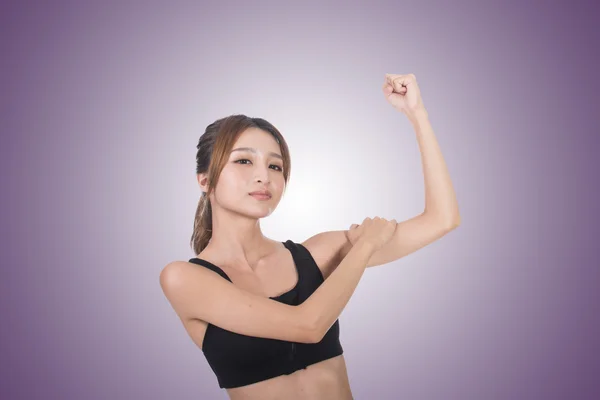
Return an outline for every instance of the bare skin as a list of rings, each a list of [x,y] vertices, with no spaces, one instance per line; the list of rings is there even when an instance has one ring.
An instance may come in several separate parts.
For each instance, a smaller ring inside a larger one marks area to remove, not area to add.
[[[237,388],[226,389],[231,400],[243,400],[257,399],[266,400],[283,398],[293,400],[318,399],[334,399],[349,400],[353,399],[349,383],[345,361],[342,355],[314,364],[288,375],[283,375],[249,385]],[[281,242],[266,239],[269,250],[254,266],[245,271],[227,266],[227,262],[217,255],[208,246],[196,257],[210,262],[220,267],[230,278],[233,284],[242,289],[266,298],[275,297],[288,291],[295,286],[298,278],[291,253]],[[183,324],[187,332],[197,346],[202,349],[204,337],[208,324],[200,320],[190,320]]]
[[[212,237],[210,243],[197,257],[221,267],[239,289],[264,297],[276,297],[294,287],[297,277],[291,254],[282,243],[266,238],[261,232],[260,219],[269,215],[275,210],[285,189],[285,180],[282,172],[281,149],[269,133],[250,127],[238,138],[223,170],[215,191],[210,196],[212,211]],[[423,158],[426,181],[426,211],[400,224],[393,220],[393,236],[376,246],[376,250],[365,263],[367,267],[385,264],[405,256],[440,238],[460,223],[455,196],[432,130],[413,74],[403,75],[387,74],[383,89],[387,100],[397,109],[405,113],[415,128]],[[352,399],[344,358],[339,356],[309,366],[305,369],[242,387],[227,390],[231,399]],[[310,252],[326,280],[353,248],[361,249],[355,245],[362,229],[351,229],[347,231],[333,231],[320,233],[302,243]],[[191,318],[182,318],[185,328],[195,343],[201,348],[208,323],[194,317],[195,312],[189,312],[189,302],[179,300],[179,306]],[[202,191],[207,192],[206,174],[197,174],[198,182]],[[273,195],[265,200],[249,193],[267,190]],[[349,286],[343,287],[338,280],[337,289],[349,295]],[[171,272],[161,276],[161,285],[166,286]],[[322,290],[323,304],[329,304],[334,299],[331,295],[326,299]],[[331,284],[344,275],[337,274],[326,283]],[[175,267],[175,285],[180,276],[180,268]],[[377,230],[386,227],[379,218]],[[330,311],[329,319],[335,317]]]
[[[260,219],[268,216],[275,210],[285,190],[285,181],[281,171],[282,163],[273,153],[281,155],[279,146],[270,134],[255,128],[248,128],[238,139],[232,148],[251,147],[254,151],[232,152],[217,184],[216,189],[210,196],[212,208],[212,236],[210,241],[197,257],[219,266],[230,278],[233,284],[241,289],[266,298],[278,296],[294,287],[298,278],[291,252],[280,242],[265,237],[261,231]],[[295,399],[302,400],[337,399],[352,400],[344,357],[341,355],[312,365],[288,375],[283,375],[242,387],[227,389],[230,398],[235,400],[248,399]],[[200,319],[182,319],[185,329],[198,347],[202,349],[204,337],[208,324]],[[267,201],[259,201],[248,194],[254,190],[268,189],[273,196]],[[208,192],[206,174],[198,174],[197,178],[201,191]],[[315,256],[315,260],[325,277],[325,262]],[[334,246],[326,246],[333,253],[340,251]],[[311,247],[307,242],[306,248],[312,254]]]

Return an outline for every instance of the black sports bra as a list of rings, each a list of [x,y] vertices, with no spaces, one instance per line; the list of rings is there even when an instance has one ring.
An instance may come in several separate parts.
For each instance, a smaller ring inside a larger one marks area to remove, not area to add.
[[[312,344],[294,342],[249,336],[232,332],[209,323],[204,337],[202,350],[210,366],[217,378],[220,388],[233,388],[247,385],[304,369],[309,365],[343,354],[343,349],[339,340],[339,321],[337,319],[320,342]],[[298,275],[298,283],[290,291],[269,299],[296,306],[302,303],[324,282],[324,277],[310,253],[303,245],[288,240],[282,244],[291,252]],[[193,258],[188,261],[200,265],[212,270],[231,282],[228,276],[217,266],[203,259]]]

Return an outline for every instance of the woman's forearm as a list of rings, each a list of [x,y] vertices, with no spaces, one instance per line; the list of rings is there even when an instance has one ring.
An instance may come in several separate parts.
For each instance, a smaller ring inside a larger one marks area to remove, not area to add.
[[[317,337],[319,342],[329,329],[336,321],[351,297],[359,282],[366,267],[368,261],[374,252],[374,248],[372,244],[366,241],[359,239],[336,268],[322,284],[318,287],[316,291],[299,306],[304,314],[311,323]]]
[[[414,112],[409,119],[416,133],[418,144],[421,154],[423,171],[425,184],[425,206],[424,213],[432,215],[446,225],[450,227],[454,227],[460,224],[460,218],[456,196],[447,167],[438,142],[433,130],[427,111],[424,109]]]

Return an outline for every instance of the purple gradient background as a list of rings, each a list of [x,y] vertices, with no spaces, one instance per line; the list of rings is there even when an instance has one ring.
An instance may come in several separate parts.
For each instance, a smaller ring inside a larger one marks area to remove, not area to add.
[[[291,184],[277,211],[261,224],[268,237],[301,241],[322,230],[344,229],[367,216],[407,219],[421,211],[424,203],[423,179],[417,142],[407,119],[386,103],[381,90],[384,73],[415,73],[459,197],[462,225],[447,236],[398,261],[368,270],[339,321],[353,395],[357,399],[600,399],[600,276],[596,242],[600,236],[597,211],[599,98],[597,7],[591,2],[407,2],[328,2],[291,4],[244,2],[151,3],[15,2],[0,5],[2,236],[0,395],[2,399],[226,399],[201,352],[193,344],[159,288],[158,273],[169,262],[194,256],[188,244],[199,191],[194,178],[195,145],[207,124],[233,112],[263,117],[277,125],[289,142],[293,163]]]

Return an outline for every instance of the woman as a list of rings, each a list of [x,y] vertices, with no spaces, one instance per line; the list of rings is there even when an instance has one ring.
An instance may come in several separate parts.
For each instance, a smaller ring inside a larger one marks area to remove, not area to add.
[[[281,242],[264,237],[260,228],[260,219],[271,214],[281,199],[290,175],[290,158],[287,145],[279,131],[264,119],[235,115],[221,119],[208,126],[197,146],[197,177],[202,193],[196,214],[191,242],[196,256],[188,261],[175,261],[164,267],[160,277],[161,287],[193,340],[203,352],[216,376],[220,387],[225,388],[231,399],[352,399],[339,333],[339,317],[355,289],[365,268],[390,262],[412,252],[443,235],[458,225],[458,214],[451,185],[423,106],[414,75],[387,75],[383,90],[389,102],[408,116],[419,136],[429,193],[425,212],[400,224],[380,218],[366,218],[360,226],[353,225],[349,230],[322,232],[299,244],[289,240]]]

